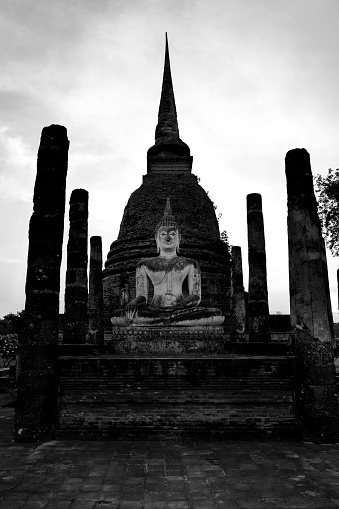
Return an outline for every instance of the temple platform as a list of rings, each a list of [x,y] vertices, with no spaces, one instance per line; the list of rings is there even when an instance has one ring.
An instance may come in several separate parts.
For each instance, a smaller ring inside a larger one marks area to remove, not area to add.
[[[97,439],[142,439],[162,438],[170,439],[195,438],[216,439],[264,437],[287,438],[296,438],[300,435],[293,411],[294,359],[292,349],[285,343],[231,343],[220,328],[183,331],[149,328],[142,331],[134,328],[113,330],[112,340],[101,346],[93,345],[59,345],[60,402],[60,415],[57,438]]]

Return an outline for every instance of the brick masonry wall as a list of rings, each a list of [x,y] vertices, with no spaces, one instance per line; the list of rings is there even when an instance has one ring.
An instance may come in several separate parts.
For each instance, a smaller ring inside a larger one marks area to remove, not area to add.
[[[84,438],[150,436],[164,434],[169,437],[190,435],[259,436],[275,435],[280,436],[295,434],[296,430],[292,405],[293,359],[285,357],[225,356],[198,358],[150,358],[114,356],[77,358],[69,356],[60,359],[60,394],[61,400],[60,411],[59,436],[75,436]]]

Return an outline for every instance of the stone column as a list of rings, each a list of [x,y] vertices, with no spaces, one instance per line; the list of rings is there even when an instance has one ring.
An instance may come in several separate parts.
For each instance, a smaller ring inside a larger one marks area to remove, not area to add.
[[[20,337],[20,352],[18,358],[17,387],[17,403],[15,411],[15,441],[33,442],[51,438],[53,429],[57,421],[58,410],[57,354],[60,282],[60,268],[62,251],[65,205],[65,192],[69,144],[66,128],[58,125],[52,125],[42,130],[40,145],[38,152],[37,169],[33,202],[33,211],[29,226],[29,240],[26,285],[26,300],[22,331]]]
[[[249,340],[259,342],[270,341],[269,314],[267,280],[266,257],[264,227],[262,208],[262,199],[260,194],[254,193],[247,195],[247,215],[248,237],[249,282],[249,293],[248,308],[249,330]]]
[[[90,261],[89,284],[89,299],[88,304],[89,326],[89,343],[104,344],[103,315],[103,295],[102,272],[102,238],[99,236],[92,236],[90,240]]]
[[[242,261],[241,247],[237,246],[233,246],[231,252],[231,303],[230,326],[230,341],[244,341],[246,338],[246,332],[245,328],[246,320],[244,290],[243,282]]]
[[[304,149],[296,149],[288,152],[285,159],[288,197],[288,233],[291,322],[295,332],[296,377],[295,386],[295,402],[296,416],[304,431],[304,438],[319,442],[330,442],[339,440],[338,400],[333,350],[334,337],[328,278],[326,255],[317,209],[317,204],[314,194],[309,153]]]
[[[69,229],[69,238],[67,248],[67,264],[66,277],[65,300],[64,329],[64,343],[86,343],[87,321],[88,285],[87,269],[88,261],[88,192],[83,189],[74,189],[71,194],[70,201],[69,220],[70,224]]]

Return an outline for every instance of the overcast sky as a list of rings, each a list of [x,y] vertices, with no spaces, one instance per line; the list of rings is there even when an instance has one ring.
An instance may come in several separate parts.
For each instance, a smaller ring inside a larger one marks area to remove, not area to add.
[[[153,144],[162,80],[165,35],[168,31],[173,81],[181,139],[189,145],[193,156],[193,170],[221,213],[220,229],[228,232],[230,244],[242,246],[245,283],[247,289],[246,194],[254,192],[262,193],[267,252],[270,311],[289,313],[286,190],[284,160],[287,150],[303,146],[310,152],[313,174],[326,174],[328,169],[339,167],[339,61],[339,0],[5,0],[1,0],[0,19],[0,227],[1,242],[0,263],[0,316],[23,309],[29,224],[36,171],[36,158],[42,127],[56,123],[66,126],[70,142],[64,247],[67,243],[69,195],[75,187],[89,190],[89,236],[102,235],[105,260],[110,245],[117,237],[124,208],[131,193],[141,185],[146,169],[146,151]],[[338,321],[336,278],[337,260],[328,256],[330,281],[334,319]],[[61,294],[63,307],[65,260],[64,255]]]

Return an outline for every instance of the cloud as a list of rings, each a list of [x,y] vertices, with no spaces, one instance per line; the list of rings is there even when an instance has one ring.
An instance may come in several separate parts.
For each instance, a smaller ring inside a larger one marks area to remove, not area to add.
[[[34,182],[36,163],[36,155],[34,155],[25,141],[20,136],[11,135],[6,126],[2,126],[0,134],[0,151],[1,155],[0,164],[0,198],[5,199],[31,201]]]

